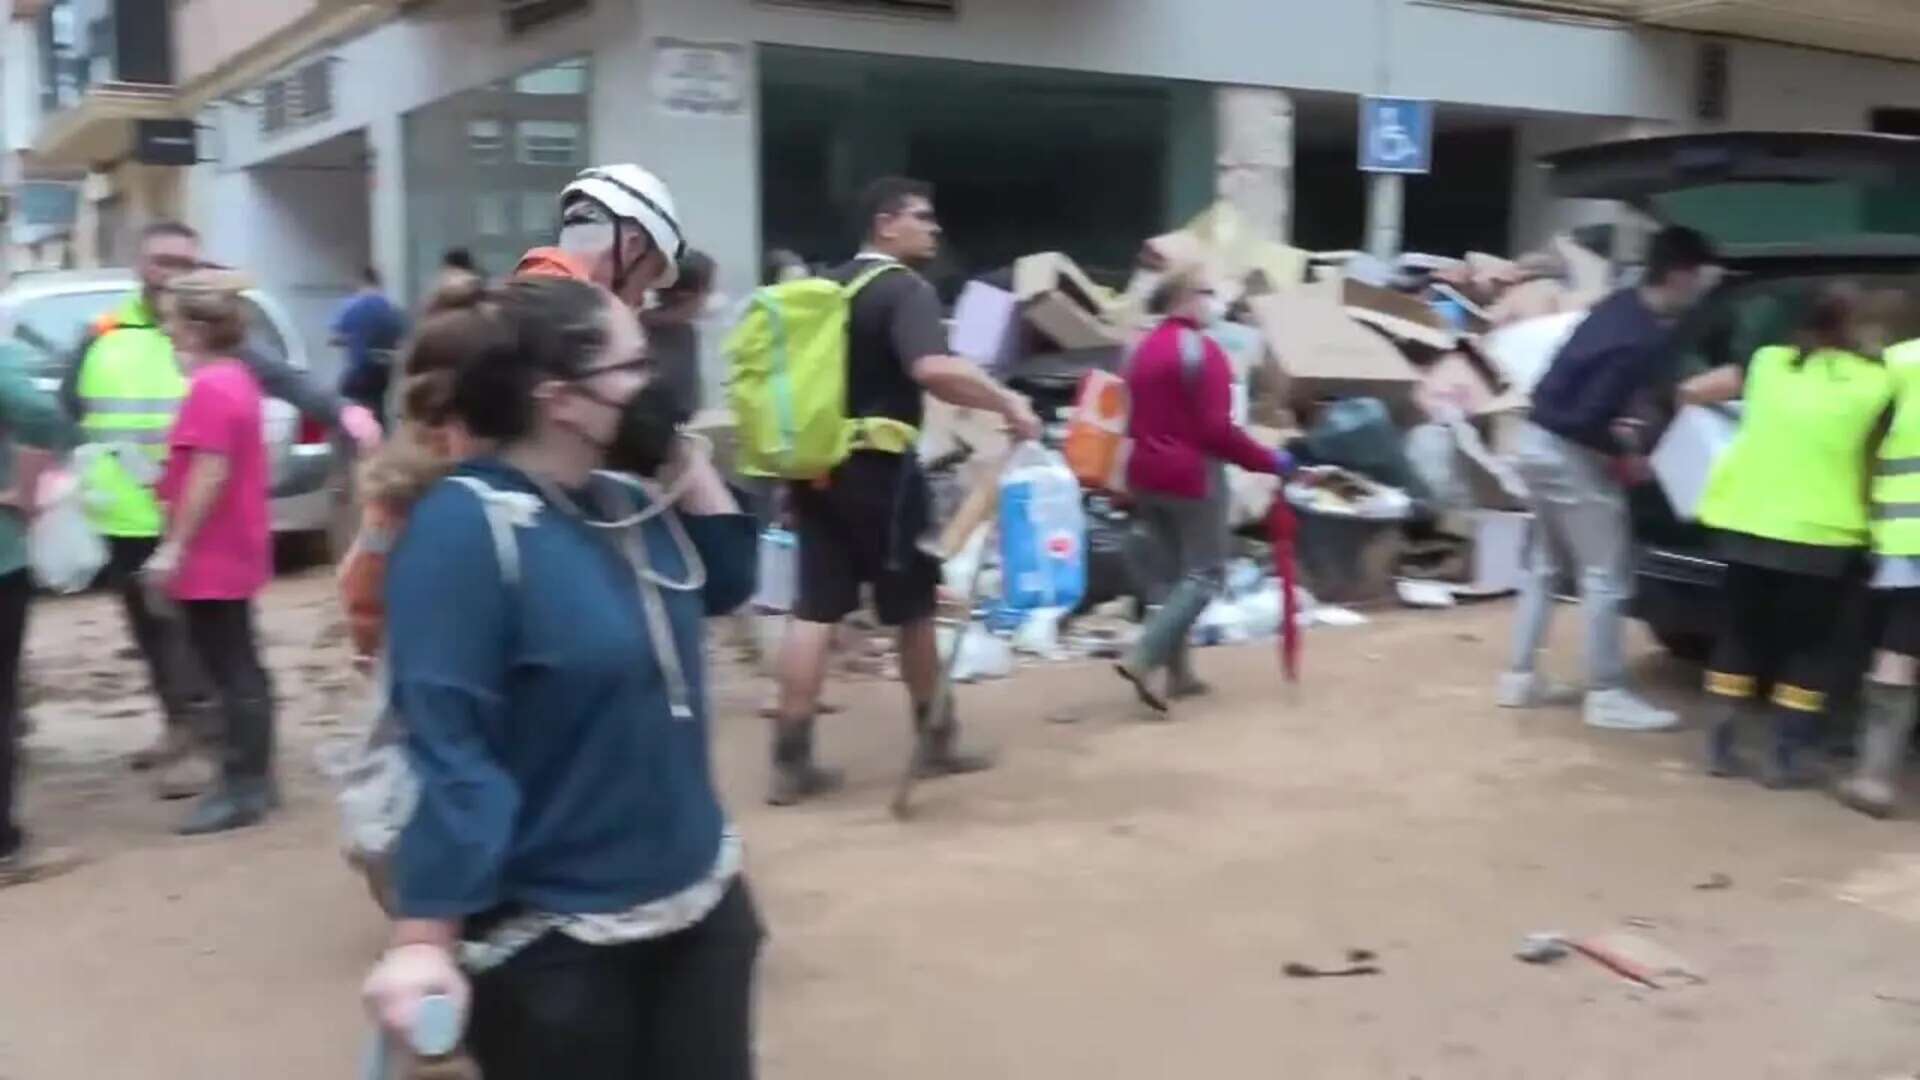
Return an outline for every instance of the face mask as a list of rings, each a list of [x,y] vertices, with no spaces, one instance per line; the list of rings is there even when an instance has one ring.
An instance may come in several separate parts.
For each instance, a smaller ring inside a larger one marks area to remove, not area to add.
[[[653,476],[668,462],[680,426],[688,420],[677,403],[669,382],[655,377],[623,405],[617,406],[586,387],[581,387],[582,392],[601,404],[620,409],[619,423],[612,440],[603,447],[606,469],[648,477]]]

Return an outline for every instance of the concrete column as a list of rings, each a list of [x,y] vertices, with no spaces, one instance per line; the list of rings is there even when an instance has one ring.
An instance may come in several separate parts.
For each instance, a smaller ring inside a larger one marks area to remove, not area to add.
[[[1277,89],[1229,86],[1215,89],[1218,148],[1216,163],[1216,192],[1234,206],[1261,237],[1285,243],[1291,235],[1291,222],[1294,110],[1289,94]]]
[[[404,128],[403,117],[397,114],[382,114],[374,118],[365,129],[370,172],[368,178],[371,227],[370,248],[373,264],[396,295],[408,295],[424,283],[428,267],[409,267]]]

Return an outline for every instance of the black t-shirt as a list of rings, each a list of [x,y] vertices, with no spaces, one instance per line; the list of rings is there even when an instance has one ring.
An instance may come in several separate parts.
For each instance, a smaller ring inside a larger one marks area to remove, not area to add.
[[[905,268],[886,272],[869,283],[851,303],[847,416],[856,418],[885,417],[919,427],[923,421],[922,391],[911,375],[914,364],[923,357],[946,354],[948,346],[941,304],[932,286],[916,272]],[[882,259],[858,258],[827,275],[844,285],[880,264]]]

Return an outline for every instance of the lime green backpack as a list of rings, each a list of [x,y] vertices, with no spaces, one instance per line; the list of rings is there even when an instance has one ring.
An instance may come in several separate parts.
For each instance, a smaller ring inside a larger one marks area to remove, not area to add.
[[[882,418],[848,418],[847,401],[850,316],[852,300],[875,279],[902,266],[889,261],[867,271],[845,285],[819,277],[768,286],[756,292],[744,317],[723,345],[729,365],[728,393],[736,424],[738,468],[744,475],[812,481],[826,475],[858,448],[903,454],[911,449],[918,433],[909,425]]]

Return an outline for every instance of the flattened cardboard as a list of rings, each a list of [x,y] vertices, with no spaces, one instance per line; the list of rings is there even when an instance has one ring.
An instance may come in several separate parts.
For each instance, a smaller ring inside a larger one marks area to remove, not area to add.
[[[1093,348],[1118,345],[1123,341],[1119,331],[1104,321],[1108,294],[1083,273],[1067,256],[1059,253],[1042,253],[1017,260],[1014,269],[1015,292],[1027,321],[1062,349]]]
[[[1295,286],[1250,301],[1252,312],[1285,383],[1282,393],[1288,397],[1374,396],[1410,412],[1413,388],[1420,375],[1400,350],[1374,332],[1353,321],[1340,303],[1342,282],[1336,280]]]
[[[1426,303],[1419,299],[1393,290],[1372,285],[1349,277],[1343,285],[1343,302],[1350,316],[1398,340],[1409,341],[1443,352],[1456,348],[1461,335]]]

